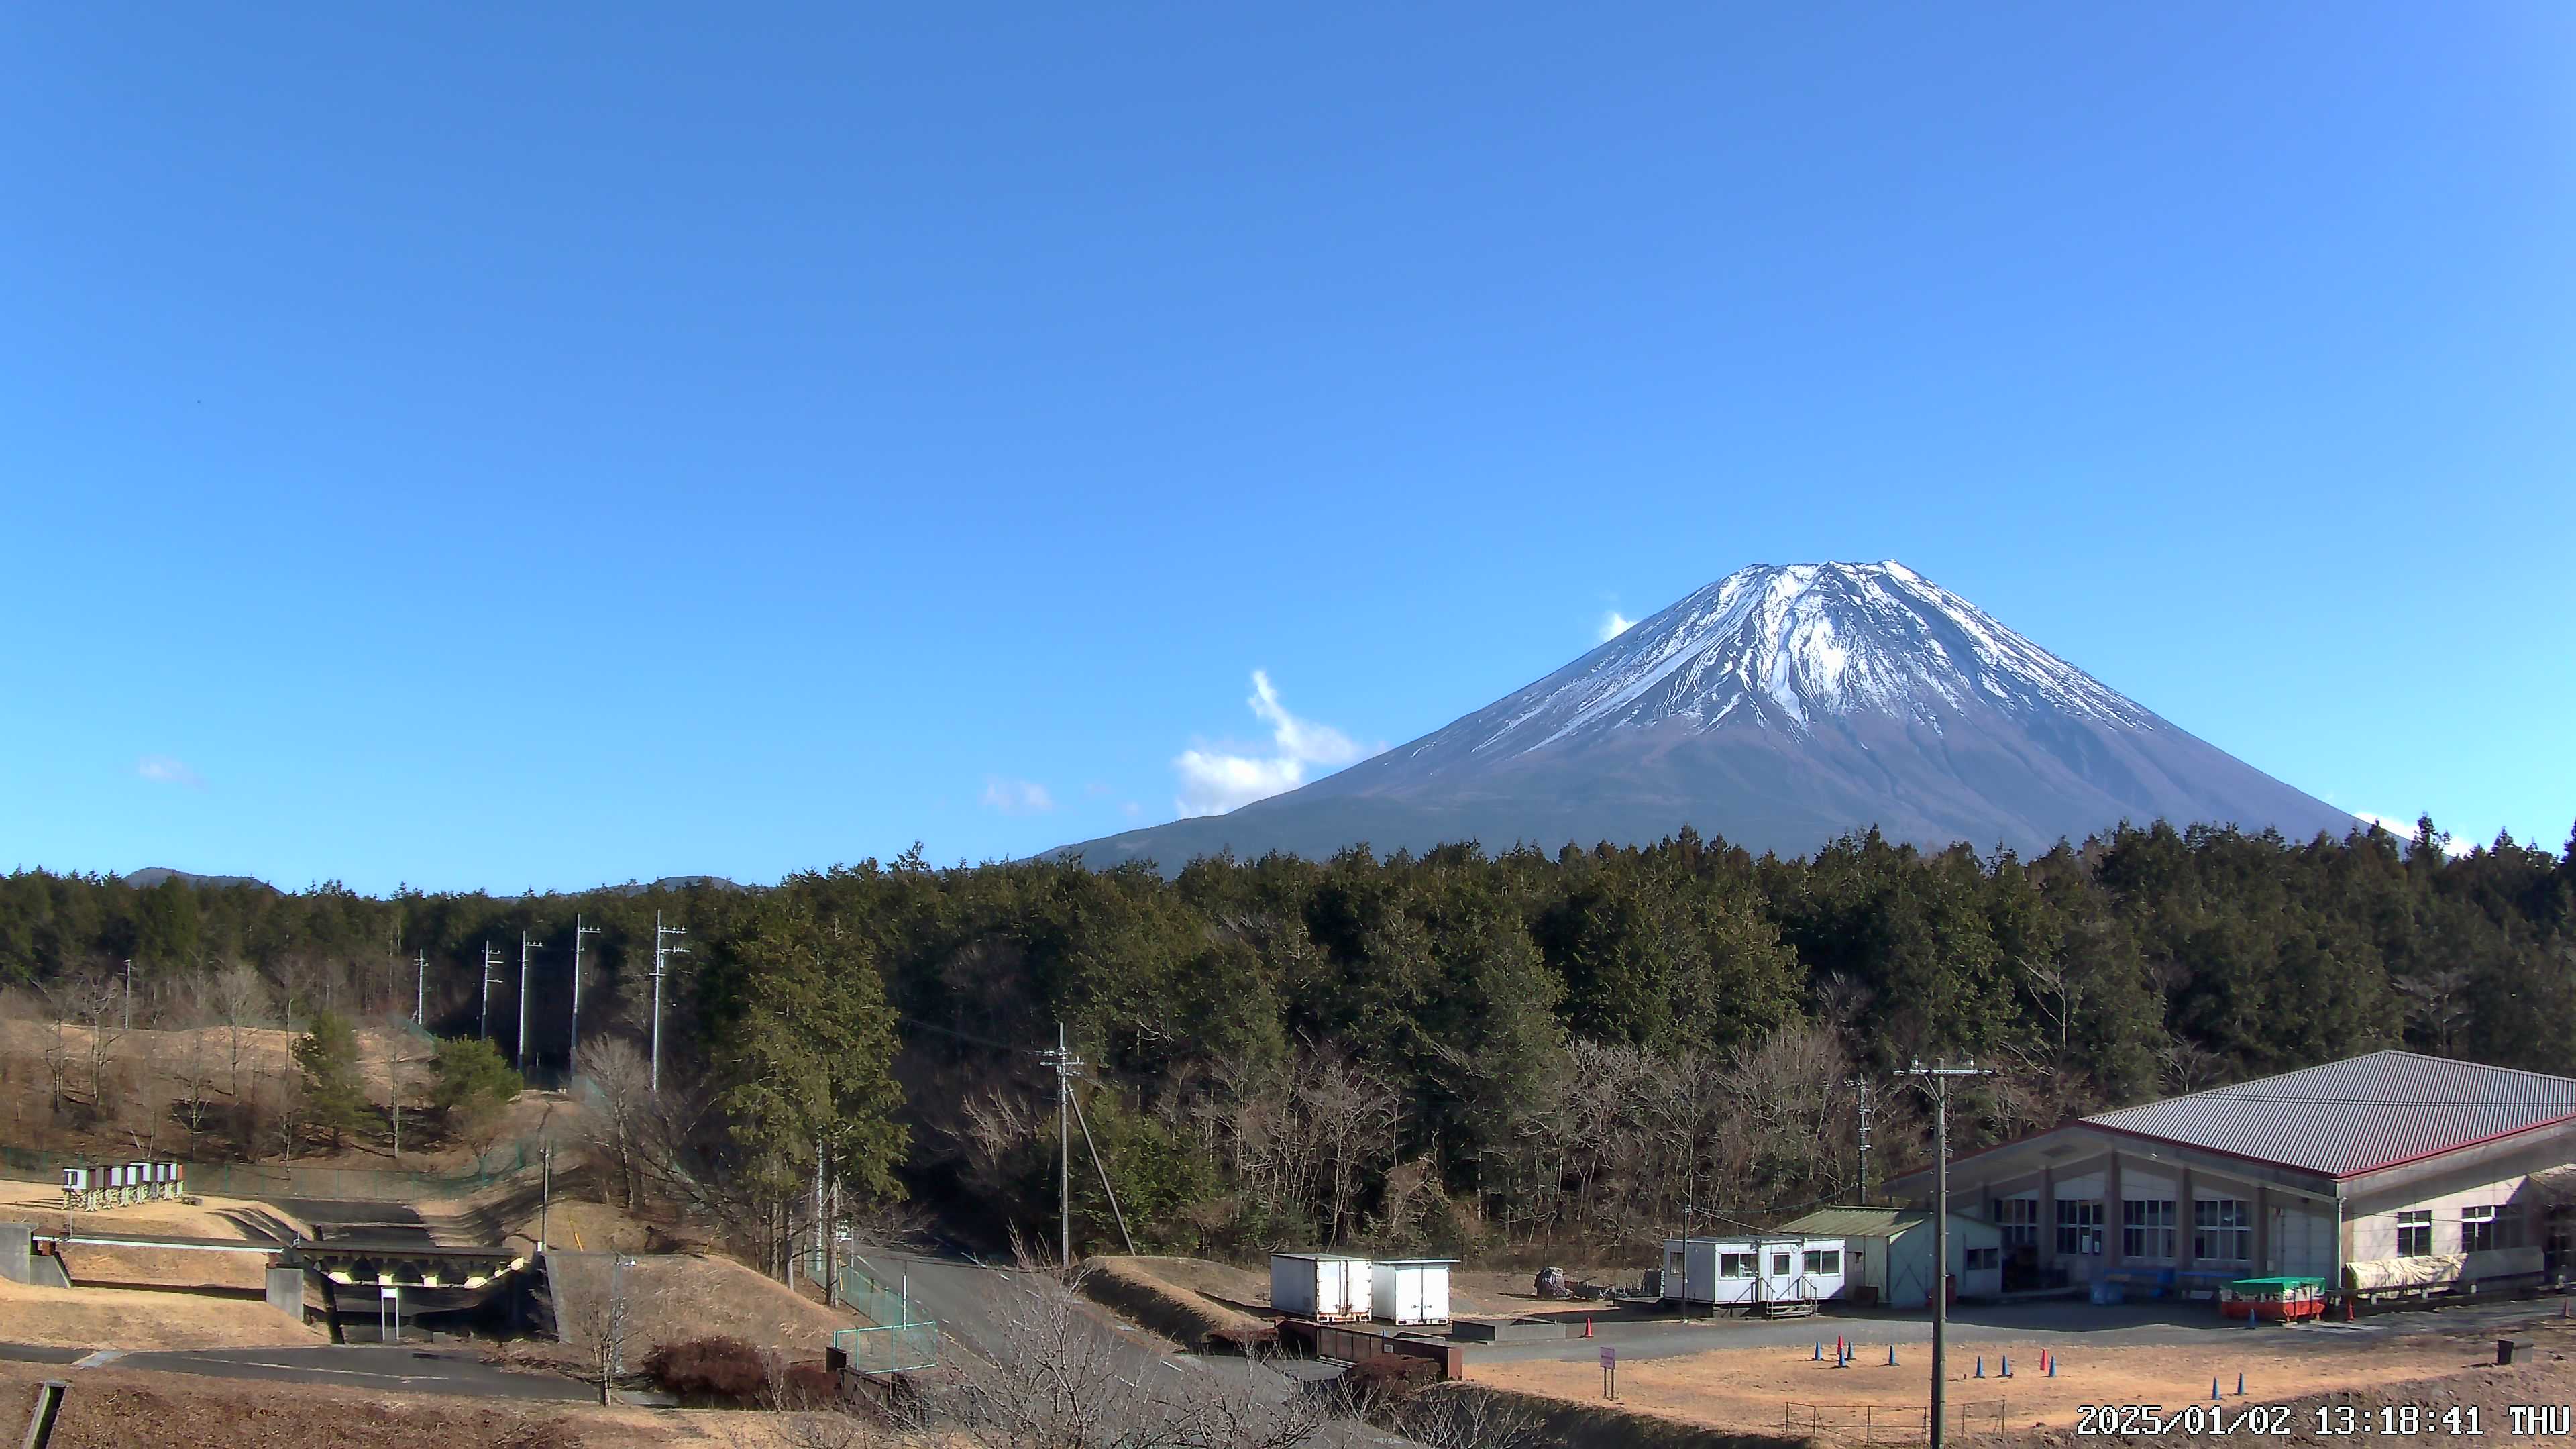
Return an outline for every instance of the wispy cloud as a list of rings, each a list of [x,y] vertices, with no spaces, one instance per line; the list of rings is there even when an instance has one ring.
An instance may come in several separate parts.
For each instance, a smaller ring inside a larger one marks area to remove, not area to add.
[[[164,755],[147,755],[138,760],[136,774],[145,780],[203,790],[206,782],[196,771],[180,760]]]
[[[2356,818],[2366,825],[2375,824],[2402,841],[2411,841],[2417,833],[2417,823],[2365,812],[2353,812]],[[2444,842],[2445,853],[2452,857],[2464,857],[2472,851],[2474,844],[2451,837]]]
[[[1265,671],[1253,672],[1254,695],[1246,702],[1256,716],[1272,728],[1272,748],[1267,752],[1207,745],[1185,751],[1172,762],[1181,782],[1174,806],[1183,817],[1222,814],[1248,803],[1303,785],[1310,768],[1335,769],[1375,753],[1336,728],[1296,716],[1285,708]]]
[[[1613,610],[1604,614],[1598,626],[1597,636],[1598,642],[1606,642],[1627,631],[1636,622]]]
[[[1055,803],[1048,788],[1036,782],[989,775],[980,801],[986,807],[1007,815],[1045,813],[1054,810]]]

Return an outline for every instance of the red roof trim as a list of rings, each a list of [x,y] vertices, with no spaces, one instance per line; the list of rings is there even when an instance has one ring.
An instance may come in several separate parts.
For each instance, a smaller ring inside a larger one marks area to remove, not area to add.
[[[2576,1120],[2576,1112],[2569,1112],[2558,1117],[2478,1138],[2358,1168],[2334,1176],[2344,1180],[2421,1161],[2550,1127],[2562,1126]]]

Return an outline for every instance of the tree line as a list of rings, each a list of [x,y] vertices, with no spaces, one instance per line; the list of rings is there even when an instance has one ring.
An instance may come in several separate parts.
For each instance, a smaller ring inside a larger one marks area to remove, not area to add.
[[[579,1068],[615,1193],[687,1206],[734,1224],[781,1268],[819,1189],[849,1212],[910,1197],[966,1236],[1051,1235],[1058,1166],[1052,1048],[1060,1021],[1081,1058],[1075,1232],[1092,1247],[1120,1241],[1104,1176],[1140,1247],[1203,1253],[1334,1242],[1384,1249],[1551,1252],[1753,1220],[1861,1193],[1853,1083],[1878,1082],[1875,1177],[1920,1159],[1922,1114],[1889,1074],[1916,1058],[1971,1058],[2000,1068],[1953,1117],[1968,1144],[2018,1135],[2075,1114],[2396,1045],[2539,1071],[2576,1071],[2576,857],[2503,839],[2454,859],[2428,820],[2409,841],[2375,830],[2302,842],[2221,828],[2128,827],[2039,855],[1913,850],[1864,833],[1788,861],[1684,833],[1651,847],[1233,859],[1096,871],[1062,860],[934,869],[916,851],[746,890],[708,885],[514,897],[155,885],[25,871],[0,881],[0,975],[73,1011],[105,1006],[128,958],[149,1003],[174,1013],[251,972],[283,1015],[410,1015],[423,954],[430,1030],[479,1036],[482,942],[509,949],[492,1035],[514,1050],[517,943],[532,941],[531,1064]],[[667,978],[661,1089],[650,1087],[648,981],[654,913],[689,927],[687,968]],[[575,914],[587,925],[581,1062],[568,1062],[569,947]]]

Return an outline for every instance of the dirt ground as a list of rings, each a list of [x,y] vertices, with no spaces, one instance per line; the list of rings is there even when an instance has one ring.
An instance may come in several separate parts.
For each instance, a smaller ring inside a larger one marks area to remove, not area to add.
[[[829,1309],[730,1259],[693,1255],[640,1257],[623,1275],[631,1314],[629,1359],[637,1359],[653,1345],[714,1336],[735,1337],[794,1361],[821,1359],[833,1330],[858,1323],[855,1315]],[[549,1265],[563,1339],[576,1352],[586,1351],[611,1282],[611,1254],[551,1253]]]
[[[2276,1330],[2185,1346],[2086,1346],[2069,1336],[2053,1379],[2042,1374],[2039,1343],[1956,1343],[1950,1349],[1949,1403],[1973,1421],[1991,1420],[2016,1431],[2075,1428],[2083,1405],[2159,1404],[2172,1408],[2208,1401],[2214,1377],[2229,1404],[2278,1403],[2318,1394],[2458,1375],[2493,1362],[2493,1335],[2418,1334],[2360,1339],[2322,1332]],[[1814,1433],[1829,1439],[1859,1436],[1866,1405],[1880,1427],[1920,1416],[1927,1399],[1928,1347],[1900,1344],[1897,1367],[1886,1367],[1886,1344],[1869,1344],[1863,1334],[1852,1367],[1836,1369],[1829,1341],[1824,1362],[1814,1362],[1811,1346],[1728,1349],[1624,1362],[1618,1368],[1619,1401],[1631,1410],[1724,1430]],[[1595,1362],[1536,1361],[1478,1364],[1470,1356],[1469,1379],[1505,1389],[1579,1402],[1599,1402],[1602,1372]],[[2543,1347],[2533,1356],[2564,1371],[2567,1362],[2550,1356],[2576,1353],[2576,1331],[2561,1331],[2554,1320],[2532,1335]],[[1996,1377],[2009,1352],[2015,1377]],[[2241,1400],[2234,1393],[2240,1373],[2247,1391]],[[1989,1377],[1973,1378],[1979,1356]]]
[[[321,1344],[328,1341],[325,1333],[303,1326],[257,1301],[182,1293],[82,1287],[65,1289],[23,1285],[0,1279],[0,1341],[60,1347],[144,1349],[183,1349]]]
[[[76,1214],[70,1224],[75,1232],[177,1236],[249,1241],[282,1241],[294,1235],[312,1236],[310,1224],[266,1203],[208,1196],[195,1202],[156,1202]],[[65,1261],[76,1284],[142,1284],[166,1288],[202,1287],[256,1290],[263,1288],[266,1259],[255,1255],[178,1250],[114,1248],[75,1245],[65,1250]],[[31,1185],[0,1182],[0,1221],[28,1222],[43,1234],[62,1230],[66,1221],[59,1193]]]
[[[82,1370],[0,1363],[0,1423],[23,1423],[39,1380],[57,1377],[70,1383],[51,1449],[128,1449],[132,1446],[227,1446],[231,1449],[462,1449],[687,1449],[691,1446],[722,1446],[726,1449],[796,1449],[778,1415],[750,1412],[651,1410],[565,1405],[528,1405],[430,1395],[387,1394],[368,1390],[231,1381],[194,1375],[100,1369]]]
[[[1452,1315],[1471,1317],[1501,1317],[1579,1311],[1583,1305],[1560,1299],[1539,1299],[1534,1292],[1535,1271],[1453,1268],[1451,1272]],[[1622,1277],[1635,1277],[1635,1269],[1565,1266],[1569,1280],[1608,1283]]]
[[[197,1053],[214,1066],[219,1078],[229,1082],[232,1060],[232,1029],[215,1026],[182,1030],[137,1029],[111,1032],[110,1061],[153,1061],[167,1064],[188,1061]],[[381,1095],[390,1082],[393,1058],[425,1059],[428,1047],[416,1038],[361,1025],[357,1030],[363,1072],[371,1092]],[[292,1072],[292,1047],[299,1035],[280,1028],[243,1027],[240,1032],[241,1070],[246,1083],[256,1074],[274,1078]],[[34,1062],[40,1068],[56,1044],[56,1027],[50,1022],[22,1019],[0,1020],[0,1055]],[[67,1024],[61,1027],[62,1049],[71,1061],[70,1073],[75,1082],[85,1081],[91,1032],[87,1027]]]

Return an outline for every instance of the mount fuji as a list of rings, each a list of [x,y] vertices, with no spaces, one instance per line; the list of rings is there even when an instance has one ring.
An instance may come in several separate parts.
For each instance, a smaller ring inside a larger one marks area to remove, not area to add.
[[[2356,818],[2260,772],[2163,719],[1900,563],[1751,566],[1696,591],[1552,674],[1434,732],[1297,789],[1218,816],[1186,819],[1064,848],[1097,867],[1150,858],[1168,870],[1228,847],[1241,857],[1278,851],[1318,858],[1363,841],[1381,852],[1473,839],[1487,846],[1653,842],[1688,826],[1752,850],[1804,855],[1844,833],[1868,829],[1928,848],[2006,845],[2028,854],[2129,821],[2273,826],[2294,840],[2359,828]]]

